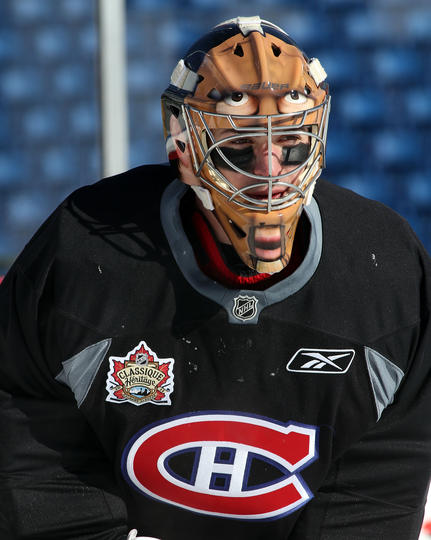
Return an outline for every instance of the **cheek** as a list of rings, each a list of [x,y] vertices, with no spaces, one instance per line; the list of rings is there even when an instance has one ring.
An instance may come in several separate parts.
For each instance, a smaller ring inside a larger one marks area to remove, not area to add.
[[[237,172],[225,169],[221,171],[226,178],[235,188],[240,189],[255,182],[254,180],[248,177]]]
[[[295,185],[298,185],[300,181],[300,176],[302,172],[302,169],[285,178],[279,181],[284,182]],[[282,175],[283,174],[290,172],[296,168],[296,166],[288,165],[290,166],[283,167],[282,171]]]

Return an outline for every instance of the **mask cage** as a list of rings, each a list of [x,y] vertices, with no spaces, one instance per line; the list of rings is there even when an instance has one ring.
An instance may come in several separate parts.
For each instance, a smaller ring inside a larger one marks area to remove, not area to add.
[[[288,207],[295,203],[300,198],[304,200],[325,166],[325,153],[330,103],[330,96],[326,96],[325,100],[318,106],[300,111],[270,115],[233,115],[201,111],[191,105],[183,104],[182,109],[189,141],[195,141],[202,157],[200,161],[194,144],[190,144],[196,174],[203,183],[213,188],[229,200],[247,209],[267,212]],[[241,169],[229,160],[219,148],[224,143],[245,137],[267,137],[268,145],[268,158],[269,172],[272,167],[272,136],[285,134],[294,135],[305,135],[312,139],[309,154],[306,160],[289,172],[274,176],[257,175]],[[238,190],[213,164],[211,157],[213,151],[217,152],[230,168],[241,174],[259,181]],[[238,133],[216,141],[210,125],[216,123],[218,119],[222,119],[227,127]],[[263,186],[268,188],[268,199],[257,199],[246,193],[251,190]],[[275,183],[290,189],[284,197],[272,199],[273,184]],[[290,176],[294,175],[300,170],[304,171],[298,186],[285,180]],[[308,116],[321,114],[321,120],[318,126],[306,123]],[[213,181],[206,179],[202,170],[206,164]],[[198,119],[200,126],[196,125],[194,118]],[[311,132],[303,129],[311,126]],[[279,125],[288,121],[289,125]],[[254,120],[258,125],[251,125]]]

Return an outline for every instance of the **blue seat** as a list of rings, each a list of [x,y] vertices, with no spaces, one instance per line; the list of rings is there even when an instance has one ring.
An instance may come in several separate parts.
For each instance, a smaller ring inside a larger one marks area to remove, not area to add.
[[[401,129],[399,130],[391,130],[385,129],[374,134],[371,145],[372,153],[371,159],[374,159],[376,163],[389,167],[405,168],[410,170],[419,160],[424,150],[422,146],[423,144],[420,135],[414,132]]]
[[[30,109],[23,117],[24,135],[30,139],[43,139],[50,138],[55,139],[58,135],[58,133],[61,128],[61,120],[59,112],[57,108],[51,105],[46,105],[44,104]]]
[[[7,151],[9,152],[0,153],[0,188],[4,187],[9,189],[20,187],[27,177],[29,170],[27,166],[28,162],[28,155],[23,152],[17,152]],[[0,201],[1,199],[1,193],[0,195]]]
[[[359,12],[347,16],[344,23],[346,35],[349,43],[360,44],[375,44],[378,42],[394,35],[395,30],[391,25],[391,19],[389,18],[387,13],[383,14],[379,14],[379,12]]]
[[[138,13],[140,12],[146,14],[151,13],[155,13],[159,12],[163,7],[167,8],[172,7],[173,9],[178,7],[176,0],[128,0],[128,12]]]
[[[350,168],[355,167],[357,163],[361,163],[362,155],[360,144],[357,135],[350,130],[344,129],[331,129],[328,134],[327,149],[326,153],[327,161],[327,165],[329,169],[334,169],[339,167],[346,168]]]
[[[74,21],[85,20],[94,16],[96,7],[94,2],[90,2],[87,0],[63,0],[57,3],[61,15],[68,21]]]
[[[69,111],[69,125],[71,126],[72,132],[80,137],[85,136],[93,136],[99,131],[99,112],[97,108],[97,104],[86,101],[73,106]]]
[[[284,28],[287,32],[292,34],[292,38],[299,43],[301,47],[305,49],[309,47],[326,41],[329,33],[325,18],[321,17],[309,10],[291,8],[284,13],[284,9],[279,16],[274,17],[275,23],[282,28]]]
[[[376,122],[381,122],[384,116],[385,108],[385,104],[384,97],[381,90],[376,89],[366,88],[364,89],[354,89],[343,92],[338,96],[338,108],[339,114],[342,114],[344,119],[352,124],[359,125],[363,124],[375,126]]]
[[[380,49],[373,54],[372,63],[377,76],[383,83],[401,83],[404,85],[406,81],[420,83],[422,74],[422,64],[420,55],[416,50],[399,47]]]
[[[357,53],[350,49],[341,49],[334,47],[322,49],[324,50],[319,53],[318,57],[328,75],[328,80],[331,85],[338,84],[344,84],[349,86],[355,83],[361,76],[360,59]]]
[[[51,27],[43,28],[37,31],[35,35],[35,50],[42,60],[48,60],[59,59],[70,55],[71,48],[70,33],[66,31],[63,26],[57,26]]]
[[[8,199],[6,213],[12,229],[16,228],[20,230],[27,228],[35,229],[45,219],[52,208],[45,193],[41,192],[40,188],[36,189],[28,190],[24,192],[20,192]]]
[[[319,4],[321,4],[331,8],[339,8],[346,9],[346,10],[350,8],[361,7],[363,6],[363,0],[320,0]],[[312,0],[313,4],[312,7],[316,6],[314,5],[316,4]]]
[[[49,147],[46,151],[42,153],[40,160],[41,164],[41,170],[43,177],[47,183],[60,183],[69,182],[81,174],[79,163],[79,150],[76,146],[72,147],[63,144],[61,145]]]
[[[414,173],[406,178],[405,186],[408,197],[414,206],[418,208],[431,209],[431,170],[422,170]]]
[[[141,60],[137,59],[129,62],[127,69],[127,75],[128,87],[130,94],[134,93],[141,96],[144,94],[155,92],[159,92],[160,90],[158,73],[159,69],[163,67],[154,59]]]
[[[358,194],[370,199],[377,200],[386,204],[390,204],[392,201],[391,192],[388,188],[388,182],[387,178],[384,174],[353,172],[352,173],[339,175],[337,179],[337,183],[342,186],[353,191]]]
[[[157,42],[164,43],[164,47],[175,51],[175,55],[177,59],[190,47],[190,45],[201,37],[202,33],[208,31],[210,25],[201,26],[193,20],[181,19],[182,20],[173,19],[164,21],[163,24],[159,25],[157,31]]]
[[[82,27],[77,33],[76,41],[80,51],[83,55],[84,58],[88,59],[97,52],[98,48],[98,39],[96,26],[93,24],[87,24]]]
[[[416,88],[410,90],[404,93],[403,97],[404,107],[409,117],[414,123],[415,125],[420,124],[431,124],[431,92],[427,86],[420,85]]]
[[[2,96],[11,103],[18,102],[23,102],[40,99],[43,93],[43,80],[41,72],[34,67],[24,66],[26,67],[14,67],[10,69],[5,69],[0,80],[0,87]]]
[[[406,0],[378,0],[379,6],[383,9],[389,9],[399,7],[405,8],[406,6]],[[421,1],[423,0],[418,0]]]
[[[22,41],[18,38],[17,33],[12,31],[11,29],[1,28],[0,33],[0,63],[10,61],[15,58],[17,59],[22,58],[23,50]]]
[[[418,8],[410,10],[405,14],[405,29],[406,35],[411,41],[416,42],[427,43],[431,42],[431,10],[429,6],[424,8]]]
[[[59,97],[64,96],[65,98],[89,94],[88,93],[88,89],[93,85],[93,78],[94,74],[85,69],[85,65],[75,63],[63,65],[57,68],[53,76],[54,88]]]
[[[133,137],[133,133],[138,133],[141,138],[141,136],[148,137],[148,140],[154,140],[155,143],[163,147],[163,135],[159,138],[156,137],[155,133],[162,133],[161,116],[161,110],[159,98],[154,97],[147,100],[139,106],[139,114],[134,114],[130,115],[130,127]],[[143,124],[143,119],[145,119]]]
[[[131,168],[147,163],[162,163],[167,161],[166,153],[165,153],[163,145],[159,144],[158,140],[163,138],[162,133],[159,133],[159,137],[152,139],[148,137],[135,138],[131,140],[129,151],[129,164]]]
[[[42,2],[39,0],[15,0],[9,4],[12,11],[18,22],[36,22],[48,18],[51,14],[52,3],[51,5],[47,2]]]

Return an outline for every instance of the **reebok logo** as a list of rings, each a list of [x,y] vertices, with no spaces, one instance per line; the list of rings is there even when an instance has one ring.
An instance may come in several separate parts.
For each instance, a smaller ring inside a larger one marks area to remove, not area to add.
[[[311,373],[330,374],[342,374],[347,372],[353,360],[356,352],[352,349],[340,349],[336,350],[328,349],[316,349],[300,348],[294,355],[287,364],[286,369],[291,372]]]

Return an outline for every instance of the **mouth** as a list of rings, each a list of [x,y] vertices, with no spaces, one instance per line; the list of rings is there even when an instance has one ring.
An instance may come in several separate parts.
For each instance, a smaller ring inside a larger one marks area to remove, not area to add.
[[[255,190],[251,190],[247,194],[248,196],[261,201],[268,201],[269,188],[259,188]],[[285,186],[276,187],[274,186],[272,191],[272,195],[271,200],[281,199],[288,194],[289,188]]]
[[[281,258],[282,250],[281,252],[281,248],[279,245],[276,249],[272,249],[264,248],[266,249],[259,248],[256,246],[255,250],[255,254],[258,259],[268,262],[275,261]]]
[[[280,227],[260,227],[255,229],[254,242],[254,246],[255,254],[260,260],[271,261],[279,259],[282,251],[281,246],[281,234]]]

